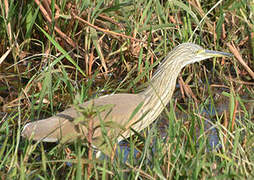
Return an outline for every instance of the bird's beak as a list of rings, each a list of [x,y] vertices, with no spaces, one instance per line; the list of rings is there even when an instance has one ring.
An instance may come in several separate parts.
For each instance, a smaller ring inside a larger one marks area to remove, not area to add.
[[[226,56],[230,57],[234,56],[230,53],[217,51],[210,50],[206,50],[203,52],[207,55],[214,57],[221,57]]]

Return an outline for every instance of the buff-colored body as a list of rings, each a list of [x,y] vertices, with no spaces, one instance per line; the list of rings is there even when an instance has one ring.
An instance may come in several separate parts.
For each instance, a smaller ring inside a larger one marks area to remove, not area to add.
[[[80,116],[82,116],[82,113],[77,111],[75,107],[71,107],[60,113],[56,115],[46,119],[26,124],[22,133],[22,136],[27,137],[32,137],[33,140],[39,141],[39,140],[47,142],[66,141],[70,141],[75,139],[78,137],[86,137],[88,131],[88,127],[82,124],[82,119],[80,124],[75,123],[75,119]],[[94,128],[100,126],[100,118],[105,122],[113,122],[116,124],[109,125],[109,127],[106,127],[108,135],[114,131],[114,134],[118,134],[128,126],[128,122],[130,125],[135,117],[134,115],[133,120],[129,118],[135,109],[144,99],[143,97],[138,95],[132,94],[116,94],[114,95],[107,95],[88,101],[81,105],[81,107],[94,108],[92,111],[96,112],[96,108],[106,105],[113,105],[104,108],[106,109],[98,113],[97,111],[98,115],[94,115],[90,120],[94,122],[93,126]],[[101,136],[101,131],[98,127],[94,132],[93,139],[96,140]],[[113,130],[111,127],[112,126],[116,127]],[[124,113],[120,110],[125,109]],[[127,118],[130,121],[126,121]]]
[[[174,91],[177,77],[183,67],[189,64],[213,57],[228,56],[231,54],[221,52],[205,50],[200,46],[190,43],[185,43],[176,47],[173,51],[169,53],[161,64],[160,64],[149,85],[144,91],[138,94],[115,94],[103,96],[86,102],[81,106],[88,107],[88,105],[92,103],[94,107],[105,105],[113,105],[109,109],[97,114],[97,115],[90,119],[94,121],[94,127],[100,126],[101,120],[104,122],[114,122],[116,126],[107,127],[107,135],[111,138],[115,138],[119,141],[124,138],[128,138],[130,135],[130,127],[138,132],[151,124],[159,115],[170,100]],[[25,126],[21,136],[35,140],[39,140],[51,142],[59,141],[63,139],[69,141],[77,138],[78,136],[83,137],[87,137],[87,127],[83,125],[74,123],[77,117],[81,116],[81,113],[77,111],[74,107],[72,107],[50,118],[29,123]],[[97,128],[94,133],[93,138],[95,141],[101,138],[101,129]],[[138,110],[131,119],[131,116],[135,110]],[[140,104],[142,108],[137,108]]]

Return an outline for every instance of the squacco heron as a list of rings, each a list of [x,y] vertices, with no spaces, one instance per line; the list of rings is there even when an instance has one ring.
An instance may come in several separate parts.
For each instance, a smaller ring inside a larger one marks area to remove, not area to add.
[[[158,67],[151,80],[148,87],[143,91],[137,94],[122,93],[118,94],[106,95],[83,103],[81,107],[86,107],[90,105],[97,106],[112,105],[110,109],[100,112],[99,118],[97,115],[90,118],[94,123],[94,127],[100,126],[101,120],[104,122],[111,121],[119,125],[119,129],[115,126],[107,129],[107,133],[111,138],[113,132],[118,135],[115,139],[119,142],[124,138],[128,138],[131,134],[131,128],[138,132],[139,132],[156,120],[170,100],[174,91],[178,74],[179,74],[182,68],[189,64],[201,61],[210,58],[215,57],[230,56],[229,53],[208,50],[204,49],[198,45],[191,43],[183,43],[175,48],[169,53]],[[28,138],[39,141],[54,142],[61,141],[64,137],[72,141],[78,137],[84,138],[87,136],[88,130],[86,126],[82,125],[77,126],[73,121],[77,117],[81,116],[80,112],[73,107],[70,107],[64,111],[49,118],[33,122],[26,124],[22,132],[22,136]],[[102,133],[99,127],[93,133],[93,139],[101,139]],[[140,107],[134,116],[133,113],[138,105]]]

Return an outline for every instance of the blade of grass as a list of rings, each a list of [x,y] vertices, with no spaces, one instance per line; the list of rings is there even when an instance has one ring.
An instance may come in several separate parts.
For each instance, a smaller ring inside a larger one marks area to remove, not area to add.
[[[43,33],[50,41],[62,54],[66,57],[69,61],[70,62],[74,65],[83,76],[86,77],[86,75],[83,71],[78,65],[65,50],[61,47],[59,43],[58,43],[45,31],[38,25],[36,23],[36,25]]]

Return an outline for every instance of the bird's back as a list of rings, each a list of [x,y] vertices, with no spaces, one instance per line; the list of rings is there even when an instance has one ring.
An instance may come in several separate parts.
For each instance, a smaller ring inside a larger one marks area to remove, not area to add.
[[[79,112],[73,107],[69,108],[62,112],[56,115],[49,118],[29,123],[25,126],[22,135],[27,138],[31,138],[34,140],[40,140],[48,142],[65,141],[70,141],[76,139],[79,135],[79,137],[84,138],[87,134],[87,123],[83,123],[88,121],[86,120],[93,120],[93,127],[100,127],[102,121],[109,136],[115,135],[120,133],[124,131],[124,127],[129,127],[125,125],[134,123],[137,119],[136,115],[129,121],[131,115],[136,108],[143,100],[143,96],[136,94],[116,94],[112,95],[108,95],[97,98],[86,102],[79,107],[85,108],[81,111],[87,111],[86,115],[81,116],[83,114]],[[93,136],[94,140],[101,138],[101,129],[97,128],[94,132]],[[85,117],[77,124],[77,117]]]

